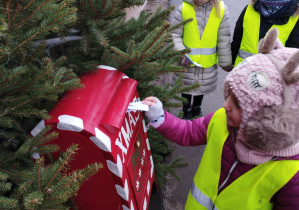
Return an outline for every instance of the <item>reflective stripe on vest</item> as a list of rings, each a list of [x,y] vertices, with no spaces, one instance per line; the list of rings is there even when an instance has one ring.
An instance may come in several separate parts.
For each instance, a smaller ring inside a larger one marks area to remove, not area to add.
[[[226,116],[225,111],[222,107],[213,116],[209,124],[207,134],[207,145],[199,167],[194,178],[194,182],[188,196],[185,208],[187,210],[195,210],[200,209],[217,210],[228,209],[233,210],[272,209],[273,205],[269,203],[274,194],[288,182],[299,170],[299,160],[269,161],[263,164],[260,164],[238,178],[228,186],[218,195],[218,187],[221,171],[221,159],[223,146],[229,134],[226,123]]]
[[[242,40],[238,54],[234,65],[236,66],[240,63],[246,58],[254,54],[257,54],[258,52],[259,35],[260,29],[260,14],[254,10],[254,8],[249,4],[247,8],[244,16],[243,25],[243,35]],[[282,42],[284,46],[297,21],[299,17],[299,16],[294,17],[290,16],[288,23],[283,25],[272,25],[271,29],[272,28],[277,28],[279,31],[278,37],[281,42]]]
[[[220,6],[220,10],[221,18],[217,17],[216,9],[213,7],[201,38],[198,30],[198,26],[194,7],[190,4],[183,2],[182,15],[183,21],[191,18],[194,20],[184,25],[183,43],[186,47],[190,48],[191,52],[189,55],[192,61],[199,63],[204,68],[208,68],[216,64],[218,58],[216,49],[217,45],[217,40],[218,30],[224,14],[224,4],[221,0],[219,4]]]

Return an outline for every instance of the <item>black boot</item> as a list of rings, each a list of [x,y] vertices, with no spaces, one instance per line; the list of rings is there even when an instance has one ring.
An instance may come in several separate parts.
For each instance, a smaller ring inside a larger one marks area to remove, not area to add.
[[[201,107],[202,106],[194,106],[192,109],[192,117],[196,117],[194,116],[201,117],[202,116]]]
[[[191,107],[189,108],[183,108],[183,110],[184,116],[183,114],[183,119],[188,120],[190,120],[192,117],[192,111]]]
[[[192,95],[186,94],[182,94],[182,98],[183,96],[186,100],[187,98],[187,102],[183,103],[183,119],[188,120],[192,118],[192,112],[191,103]]]

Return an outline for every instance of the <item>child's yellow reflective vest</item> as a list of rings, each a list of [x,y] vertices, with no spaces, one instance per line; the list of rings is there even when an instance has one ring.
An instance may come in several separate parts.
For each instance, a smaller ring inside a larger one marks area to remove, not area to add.
[[[191,49],[191,52],[188,54],[192,61],[200,64],[204,68],[208,68],[216,64],[218,59],[217,52],[217,40],[218,30],[224,14],[224,5],[223,1],[220,1],[220,11],[221,17],[217,17],[216,9],[213,7],[201,38],[199,34],[195,11],[193,5],[183,2],[182,15],[183,20],[186,20],[192,17],[193,21],[188,23],[184,25],[183,42],[185,46]]]
[[[246,58],[250,56],[258,53],[259,34],[260,30],[260,13],[254,10],[254,8],[249,4],[247,8],[244,16],[243,25],[243,35],[240,47],[234,66],[236,66],[240,63]],[[288,23],[283,25],[272,25],[271,29],[272,28],[277,28],[279,32],[278,37],[284,46],[297,21],[299,17],[299,16],[294,17],[290,16]]]
[[[226,122],[226,116],[224,108],[220,108],[213,116],[209,124],[207,132],[207,145],[198,169],[194,178],[194,181],[188,196],[185,208],[187,210],[195,210],[200,209],[217,210],[226,209],[233,210],[272,209],[271,197],[291,179],[299,170],[299,160],[293,160],[269,161],[263,164],[258,165],[246,173],[241,176],[228,186],[218,195],[218,186],[221,170],[221,159],[223,146],[229,134]]]

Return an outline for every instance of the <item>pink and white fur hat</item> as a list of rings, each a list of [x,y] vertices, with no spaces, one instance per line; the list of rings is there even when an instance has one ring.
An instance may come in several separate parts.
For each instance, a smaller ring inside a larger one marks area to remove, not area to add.
[[[240,161],[251,164],[261,164],[276,157],[290,157],[299,154],[299,65],[299,49],[284,47],[277,37],[279,31],[275,28],[269,31],[266,37],[260,41],[258,49],[259,53],[246,59],[229,73],[226,78],[224,91],[227,95],[229,88],[234,93],[238,100],[241,108],[242,120],[238,132],[236,142],[236,149],[238,157]]]

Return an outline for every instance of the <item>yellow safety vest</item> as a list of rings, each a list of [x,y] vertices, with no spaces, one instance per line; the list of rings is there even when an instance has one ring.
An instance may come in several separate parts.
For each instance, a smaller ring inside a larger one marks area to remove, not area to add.
[[[219,182],[221,170],[221,161],[223,146],[229,134],[226,123],[226,116],[224,108],[220,108],[213,116],[209,124],[207,132],[207,145],[198,169],[194,178],[194,181],[188,196],[185,208],[187,210],[199,210],[203,209],[214,210],[219,210],[226,209],[233,210],[272,209],[273,204],[269,202],[273,195],[289,181],[299,170],[299,161],[295,160],[269,161],[263,164],[258,165],[238,178],[228,186],[218,195]]]
[[[213,7],[201,38],[199,34],[195,11],[193,5],[183,2],[182,15],[183,20],[186,20],[192,17],[193,21],[188,23],[184,25],[183,42],[185,46],[191,49],[191,52],[188,54],[192,61],[200,64],[204,68],[208,68],[216,64],[218,59],[217,50],[216,51],[217,44],[217,40],[218,30],[224,14],[224,5],[223,1],[220,1],[220,10],[221,18],[218,17],[216,13],[216,9]]]
[[[258,48],[260,28],[260,13],[254,10],[253,6],[252,5],[248,5],[248,6],[245,13],[243,23],[243,33],[242,40],[238,54],[236,58],[234,66],[236,66],[240,63],[246,58],[254,54],[258,54]],[[297,21],[299,17],[299,16],[293,17],[292,15],[289,19],[288,23],[283,25],[272,25],[271,29],[272,28],[277,28],[279,32],[278,37],[285,47],[285,44]]]

